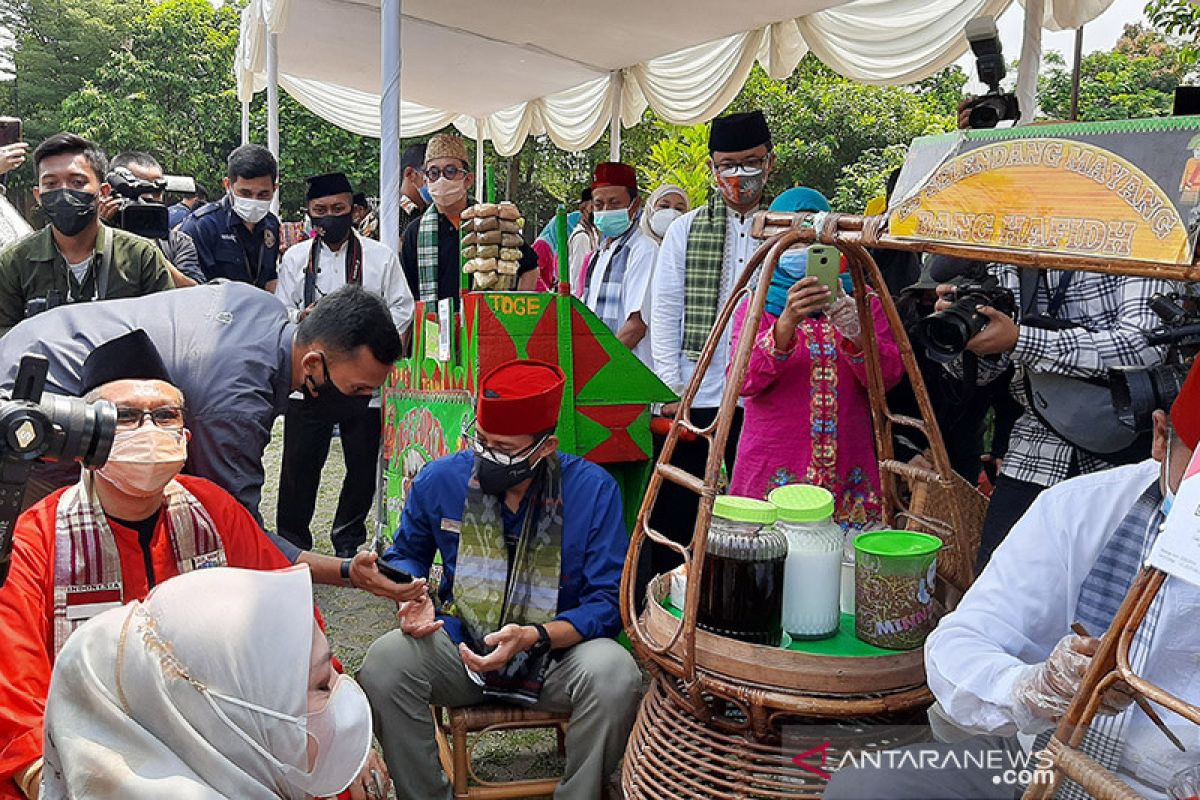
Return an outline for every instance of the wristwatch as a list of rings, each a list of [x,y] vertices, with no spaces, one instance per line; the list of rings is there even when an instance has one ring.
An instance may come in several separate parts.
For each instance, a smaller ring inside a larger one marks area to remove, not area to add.
[[[551,650],[551,645],[550,638],[547,630],[544,625],[536,623],[532,625],[538,632],[538,639],[535,644],[531,647],[529,652],[536,655]]]
[[[353,587],[354,585],[350,574],[352,559],[346,558],[341,561],[340,568],[340,576],[349,586]]]

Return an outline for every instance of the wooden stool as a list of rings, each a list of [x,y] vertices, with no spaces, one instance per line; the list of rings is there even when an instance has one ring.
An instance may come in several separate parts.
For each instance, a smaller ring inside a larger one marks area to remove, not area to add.
[[[526,797],[551,796],[560,782],[560,778],[527,779],[502,782],[485,781],[474,773],[471,762],[474,746],[468,746],[467,734],[522,729],[556,728],[558,755],[564,755],[564,735],[570,714],[528,710],[517,706],[497,704],[485,704],[455,708],[432,707],[441,764],[451,782],[455,800],[507,800]],[[471,778],[479,785],[469,786]]]

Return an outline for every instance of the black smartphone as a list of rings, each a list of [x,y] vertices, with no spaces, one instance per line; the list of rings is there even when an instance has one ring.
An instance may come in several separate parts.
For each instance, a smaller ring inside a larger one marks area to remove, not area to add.
[[[0,147],[22,141],[23,136],[22,119],[11,117],[0,117]]]
[[[382,560],[377,560],[376,565],[380,572],[390,580],[396,583],[410,583],[413,579],[411,575],[389,565]]]

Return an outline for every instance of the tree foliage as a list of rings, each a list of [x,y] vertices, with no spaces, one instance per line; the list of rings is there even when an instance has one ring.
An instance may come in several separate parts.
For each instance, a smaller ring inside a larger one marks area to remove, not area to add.
[[[1183,81],[1188,72],[1187,61],[1181,57],[1181,46],[1170,41],[1160,32],[1133,24],[1127,25],[1113,50],[1093,52],[1084,57],[1081,66],[1079,117],[1081,121],[1125,119],[1161,116],[1171,112],[1174,89]],[[1043,113],[1050,118],[1069,119],[1072,78],[1071,70],[1061,57],[1049,58],[1039,80],[1039,100]]]

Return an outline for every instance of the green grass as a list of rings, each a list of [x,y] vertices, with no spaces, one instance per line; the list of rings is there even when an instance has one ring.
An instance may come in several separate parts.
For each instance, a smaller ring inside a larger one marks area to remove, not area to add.
[[[328,634],[333,650],[350,675],[357,673],[369,644],[396,625],[394,603],[354,589],[316,585],[315,599],[326,621]],[[552,731],[515,731],[486,735],[475,749],[474,767],[478,775],[486,780],[507,780],[561,774],[562,762],[557,756],[555,738]],[[316,509],[311,527],[316,552],[332,555],[333,551],[329,536],[344,472],[340,440],[334,438],[323,473]],[[264,456],[266,479],[260,508],[265,522],[273,530],[278,500],[279,471],[282,454],[282,418],[276,422],[271,442]],[[374,517],[368,519],[368,531],[374,531]]]

